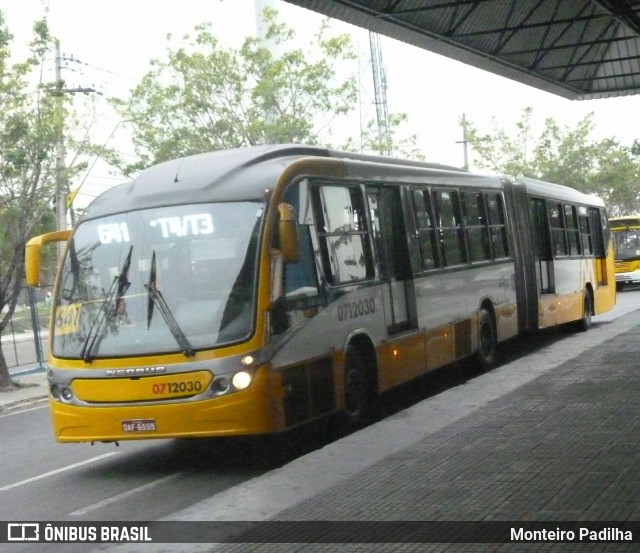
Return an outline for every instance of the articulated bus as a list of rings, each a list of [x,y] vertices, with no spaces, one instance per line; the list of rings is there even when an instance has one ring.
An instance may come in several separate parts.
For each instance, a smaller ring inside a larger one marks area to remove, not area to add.
[[[370,418],[379,395],[433,370],[471,356],[484,368],[494,363],[497,345],[519,334],[566,323],[586,331],[594,315],[607,311],[616,303],[613,255],[603,201],[572,189],[543,182],[478,175],[450,167],[332,151],[315,147],[284,145],[218,151],[162,163],[143,171],[136,180],[114,187],[95,199],[73,229],[32,238],[26,248],[27,283],[38,285],[41,247],[47,242],[66,241],[54,291],[47,371],[54,433],[59,442],[116,441],[134,439],[255,435],[281,432],[332,414],[355,426]]]
[[[621,290],[626,284],[640,284],[640,217],[636,216],[626,216],[628,217],[610,218],[610,227],[614,244],[615,276],[618,289]]]

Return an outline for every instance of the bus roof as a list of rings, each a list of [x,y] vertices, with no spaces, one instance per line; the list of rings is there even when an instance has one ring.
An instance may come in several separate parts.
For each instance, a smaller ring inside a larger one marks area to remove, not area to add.
[[[610,227],[613,228],[621,228],[636,227],[640,227],[640,216],[624,216],[612,218],[609,219]]]
[[[419,182],[426,175],[435,178],[431,182],[467,184],[501,188],[503,178],[473,174],[452,166],[330,150],[322,147],[301,145],[262,145],[250,147],[216,151],[180,158],[155,165],[146,169],[134,180],[109,189],[93,201],[84,212],[81,221],[127,211],[175,205],[178,201],[185,204],[232,201],[262,201],[274,187],[283,173],[296,162],[310,161],[305,167],[297,166],[297,170],[313,172],[317,170],[326,171],[316,162],[333,161],[333,171],[343,176],[369,180],[381,179],[390,182]],[[520,181],[532,193],[585,204],[603,206],[602,200],[594,196],[588,196],[570,188],[521,177]]]
[[[599,197],[595,195],[585,194],[567,186],[547,182],[527,177],[519,177],[515,182],[524,184],[529,194],[550,198],[580,203],[593,206],[604,207],[604,201]]]
[[[349,173],[347,166],[364,165],[368,164],[399,168],[398,172],[418,172],[424,169],[451,175],[455,173],[472,176],[458,168],[444,165],[361,154],[334,151],[322,147],[298,145],[264,145],[258,146],[217,151],[180,158],[155,165],[143,170],[137,178],[109,189],[95,199],[83,213],[83,220],[131,210],[174,205],[177,198],[183,203],[200,203],[216,201],[262,200],[268,190],[272,190],[280,176],[289,165],[305,158],[330,158],[345,162],[345,174]]]

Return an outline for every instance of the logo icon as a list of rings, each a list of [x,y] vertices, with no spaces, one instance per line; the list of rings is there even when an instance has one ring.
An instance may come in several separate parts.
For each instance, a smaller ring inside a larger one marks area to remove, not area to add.
[[[39,523],[8,523],[8,541],[13,542],[39,541]]]

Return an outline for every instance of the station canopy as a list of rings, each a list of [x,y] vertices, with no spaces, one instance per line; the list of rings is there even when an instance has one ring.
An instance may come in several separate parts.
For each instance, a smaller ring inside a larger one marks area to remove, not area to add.
[[[640,92],[640,0],[285,0],[291,3],[442,55],[569,99],[592,99],[636,94]]]

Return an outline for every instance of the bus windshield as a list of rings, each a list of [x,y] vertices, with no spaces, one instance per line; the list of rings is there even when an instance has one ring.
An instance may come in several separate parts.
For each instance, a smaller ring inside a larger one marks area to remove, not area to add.
[[[618,261],[628,261],[640,259],[640,228],[630,228],[618,230],[614,228],[612,230],[614,244],[615,258]]]
[[[90,361],[94,358],[181,352],[191,356],[195,350],[216,347],[247,339],[254,329],[255,287],[259,230],[264,209],[262,204],[255,202],[230,202],[223,203],[174,206],[126,212],[81,223],[69,242],[56,297],[52,349],[55,356]]]

